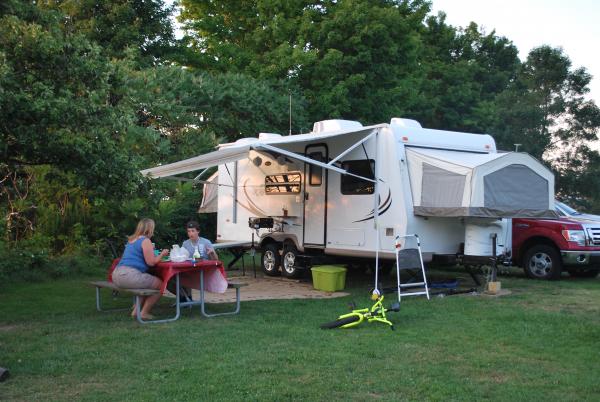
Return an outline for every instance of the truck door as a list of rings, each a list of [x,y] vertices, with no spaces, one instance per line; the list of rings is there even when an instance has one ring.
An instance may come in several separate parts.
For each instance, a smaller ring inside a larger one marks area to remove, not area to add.
[[[305,246],[325,246],[325,237],[326,223],[327,185],[328,171],[320,167],[310,164],[305,164],[304,177],[304,199],[303,242]],[[328,152],[327,145],[310,145],[305,148],[305,155],[309,158],[324,162],[328,160]]]

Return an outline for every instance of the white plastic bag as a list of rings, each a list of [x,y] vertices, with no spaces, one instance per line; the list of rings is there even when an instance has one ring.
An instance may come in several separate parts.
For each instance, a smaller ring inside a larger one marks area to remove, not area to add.
[[[173,245],[173,246],[170,252],[170,260],[174,262],[181,262],[186,261],[189,257],[189,252],[184,248],[180,248],[179,245]]]

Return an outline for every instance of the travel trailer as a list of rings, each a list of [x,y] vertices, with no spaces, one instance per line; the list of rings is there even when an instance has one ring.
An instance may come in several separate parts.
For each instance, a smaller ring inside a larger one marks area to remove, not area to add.
[[[502,218],[523,217],[554,217],[554,176],[539,161],[524,153],[498,152],[492,136],[426,129],[414,120],[394,118],[390,123],[366,126],[354,121],[330,120],[315,123],[312,133],[285,136],[271,133],[260,133],[257,138],[244,138],[235,142],[220,145],[216,151],[178,162],[141,171],[147,177],[158,178],[203,170],[196,178],[206,186],[201,211],[217,211],[217,243],[248,246],[255,245],[262,250],[262,269],[269,275],[297,276],[310,258],[326,256],[358,260],[374,259],[376,269],[394,263],[397,249],[394,238],[410,234],[418,234],[426,263],[432,259],[489,258],[493,253],[492,244],[496,242],[496,254],[502,254],[510,243],[510,231]],[[206,181],[198,179],[212,166],[218,166],[218,172]]]

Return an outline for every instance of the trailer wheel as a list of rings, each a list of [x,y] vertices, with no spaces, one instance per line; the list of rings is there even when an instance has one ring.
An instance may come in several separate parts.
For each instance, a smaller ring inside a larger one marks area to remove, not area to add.
[[[529,278],[537,279],[554,280],[559,279],[562,271],[562,262],[560,256],[554,247],[542,244],[540,245],[535,245],[532,247],[525,253],[523,266],[526,274]]]
[[[278,245],[275,243],[268,243],[264,248],[262,255],[262,265],[263,271],[266,275],[271,276],[277,276],[280,274],[279,269],[281,262],[281,258]]]
[[[301,271],[298,266],[297,261],[298,251],[294,245],[286,245],[283,250],[282,265],[282,272],[283,276],[290,278],[296,278],[301,275]]]

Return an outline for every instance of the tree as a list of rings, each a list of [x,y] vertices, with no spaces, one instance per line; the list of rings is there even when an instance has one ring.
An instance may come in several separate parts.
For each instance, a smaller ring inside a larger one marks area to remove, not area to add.
[[[174,9],[173,5],[167,7],[163,0],[52,0],[45,3],[45,7],[49,7],[60,11],[64,16],[64,25],[67,33],[83,34],[92,42],[98,45],[104,54],[111,58],[122,59],[128,57],[133,53],[138,55],[137,60],[144,66],[153,65],[177,57],[178,45],[174,35],[173,27],[170,17]]]
[[[140,146],[161,140],[152,130],[135,131],[135,104],[128,84],[130,67],[127,62],[111,59],[104,55],[99,47],[83,35],[64,31],[63,16],[59,11],[42,9],[31,4],[13,2],[5,5],[0,16],[0,151],[2,155],[0,169],[2,203],[8,206],[7,224],[16,239],[33,228],[34,216],[37,208],[30,183],[39,183],[39,167],[47,166],[72,175],[71,185],[78,186],[108,197],[131,192],[137,186],[134,179],[144,157],[130,151],[132,142]]]
[[[329,1],[300,1],[264,0],[249,2],[183,0],[181,18],[188,33],[188,43],[199,52],[199,57],[191,62],[194,67],[216,71],[243,72],[252,76],[270,79],[284,79],[291,88],[298,87],[307,99],[311,120],[344,117],[361,120],[365,123],[381,122],[401,113],[403,104],[409,104],[414,89],[410,87],[410,76],[416,68],[419,45],[418,33],[429,6],[425,1],[359,0]]]
[[[529,153],[541,160],[545,160],[557,174],[557,193],[562,196],[582,200],[600,197],[596,176],[589,173],[597,171],[598,152],[590,149],[590,142],[597,141],[600,128],[600,108],[591,100],[586,99],[591,78],[584,68],[573,69],[569,57],[560,49],[542,46],[532,50],[518,72],[517,78],[498,99],[499,111],[499,118],[492,130],[502,148],[512,150],[514,142],[522,144],[521,150]]]
[[[496,96],[503,91],[515,77],[520,65],[517,48],[506,38],[496,36],[495,31],[485,35],[474,22],[462,30],[446,24],[445,14],[441,13],[437,17],[432,16],[427,19],[427,25],[422,34],[423,46],[419,61],[419,75],[420,99],[410,112],[427,127],[472,132],[485,132],[491,123],[497,116],[495,104]]]
[[[5,235],[14,241],[29,236],[46,221],[45,231],[55,237],[70,234],[67,223],[71,222],[68,211],[59,205],[77,205],[72,211],[87,211],[82,220],[95,223],[87,234],[92,240],[113,233],[114,221],[129,222],[133,209],[127,205],[138,205],[136,214],[155,211],[164,196],[174,197],[181,189],[175,185],[144,182],[139,173],[140,169],[206,152],[216,144],[217,136],[230,140],[267,130],[285,132],[288,125],[288,92],[270,83],[236,74],[217,77],[172,66],[143,68],[136,54],[130,57],[127,51],[119,59],[64,22],[65,16],[60,10],[17,1],[3,4],[0,10],[0,161],[0,204],[7,207]],[[295,122],[306,125],[301,97],[297,96],[294,110]],[[53,216],[65,224],[51,224]],[[45,191],[53,185],[58,191]]]
[[[49,22],[26,21],[14,16],[2,16],[0,20],[0,148],[5,169],[12,171],[22,166],[51,164],[79,173],[83,182],[107,188],[121,187],[123,180],[135,166],[135,156],[128,155],[122,146],[126,139],[124,131],[131,122],[127,117],[131,108],[125,83],[127,66],[102,56],[99,48],[81,35],[65,35],[60,28],[60,15],[52,12],[45,15]]]

